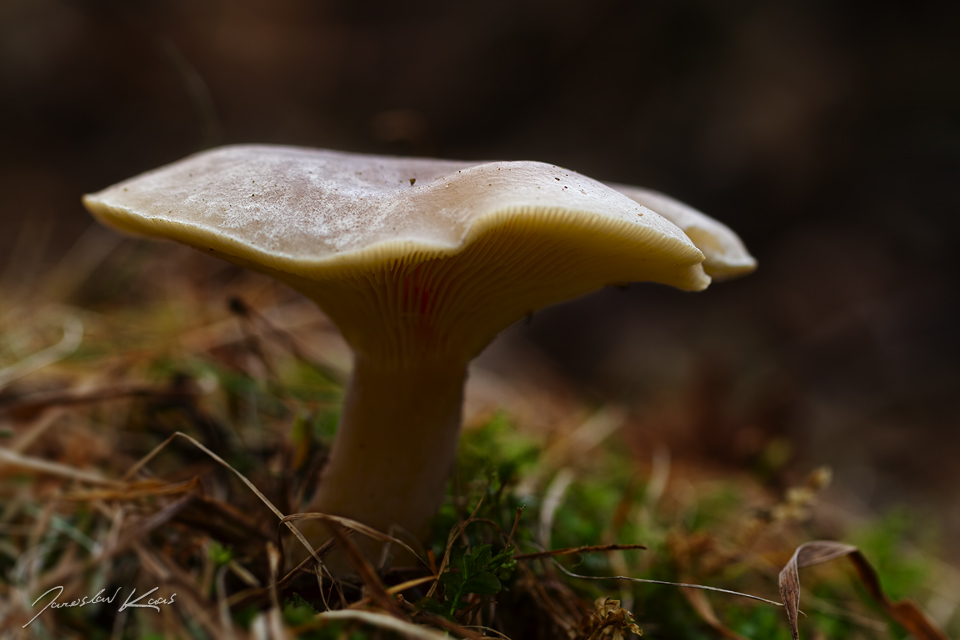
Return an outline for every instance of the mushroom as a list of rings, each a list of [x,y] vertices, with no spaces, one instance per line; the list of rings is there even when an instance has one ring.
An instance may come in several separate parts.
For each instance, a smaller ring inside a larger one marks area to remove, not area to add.
[[[456,454],[467,365],[502,329],[540,308],[612,284],[649,280],[696,292],[709,284],[698,243],[713,257],[715,274],[730,275],[752,269],[752,260],[728,228],[674,201],[624,187],[611,188],[573,171],[537,162],[468,162],[372,156],[293,147],[248,145],[223,147],[203,152],[84,197],[84,205],[102,222],[123,231],[170,238],[232,262],[271,275],[314,300],[338,326],[355,355],[337,435],[310,510],[352,518],[385,532],[393,524],[422,539],[441,501]],[[685,219],[693,238],[643,204],[649,202]],[[320,532],[306,524],[308,537]]]
[[[702,266],[707,274],[714,280],[725,280],[747,274],[756,269],[756,261],[749,253],[738,236],[725,225],[709,217],[690,206],[660,192],[627,185],[607,183],[607,185],[671,221],[683,231],[705,256]]]

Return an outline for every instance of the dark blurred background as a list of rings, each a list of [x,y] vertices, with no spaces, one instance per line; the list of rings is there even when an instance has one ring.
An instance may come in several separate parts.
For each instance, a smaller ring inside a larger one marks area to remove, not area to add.
[[[472,159],[535,159],[563,165],[596,178],[657,188],[701,208],[737,230],[760,261],[758,273],[694,296],[645,285],[604,292],[539,313],[528,326],[513,327],[500,342],[538,353],[595,403],[622,402],[635,412],[631,435],[642,449],[658,442],[722,468],[803,472],[820,463],[834,466],[836,495],[869,511],[903,504],[928,515],[947,540],[960,538],[960,295],[955,284],[960,268],[953,246],[960,229],[960,3],[812,0],[757,1],[495,0],[484,2],[362,2],[354,0],[1,0],[0,10],[0,273],[8,286],[59,260],[91,224],[78,196],[212,145],[241,142],[282,143],[366,152]],[[488,365],[504,367],[501,345]]]

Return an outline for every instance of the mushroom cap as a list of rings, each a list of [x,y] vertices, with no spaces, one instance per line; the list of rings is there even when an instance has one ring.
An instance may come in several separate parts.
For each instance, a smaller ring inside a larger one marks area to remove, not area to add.
[[[383,359],[439,356],[472,358],[501,328],[539,308],[606,285],[651,280],[687,290],[701,290],[711,282],[701,266],[703,254],[680,228],[624,194],[582,175],[553,165],[530,161],[476,163],[374,156],[283,146],[244,145],[223,147],[203,152],[84,197],[84,204],[100,221],[124,231],[173,239],[279,278],[317,301],[339,326],[356,351]]]
[[[724,280],[745,275],[756,269],[756,260],[750,255],[740,238],[727,226],[692,207],[665,194],[652,190],[626,185],[607,183],[611,187],[640,204],[653,210],[679,227],[704,254],[703,269],[714,280]]]

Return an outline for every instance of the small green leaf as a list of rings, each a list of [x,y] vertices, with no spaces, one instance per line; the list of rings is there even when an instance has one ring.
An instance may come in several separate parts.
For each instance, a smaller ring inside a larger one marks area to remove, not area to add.
[[[417,609],[424,610],[438,614],[444,614],[444,606],[438,601],[431,597],[422,597],[413,604]]]
[[[297,608],[304,607],[310,610],[314,614],[320,613],[313,607],[313,605],[301,597],[298,593],[294,592],[291,596],[285,599],[284,606],[291,606]]]
[[[493,595],[498,594],[502,587],[500,582],[494,574],[488,571],[480,571],[474,575],[469,577],[463,584],[463,590],[467,592],[482,595]]]
[[[226,564],[230,562],[233,556],[232,550],[231,546],[227,545],[225,546],[213,539],[208,546],[208,556],[214,563],[218,567]]]
[[[463,568],[463,558],[466,551],[466,547],[454,547],[451,551],[450,555],[449,566],[458,568],[462,570]]]
[[[511,559],[498,568],[496,572],[497,576],[502,580],[509,580],[515,570],[517,565],[516,561]]]
[[[293,593],[291,597],[285,599],[283,613],[285,619],[287,623],[294,626],[304,624],[312,619],[317,613],[316,609],[308,602],[296,593]]]
[[[447,589],[453,592],[457,592],[461,590],[464,582],[463,574],[447,571],[440,575],[439,580],[442,585]]]
[[[486,564],[485,568],[490,571],[495,571],[502,566],[512,560],[514,548],[512,545],[502,552],[492,557]]]
[[[474,568],[483,568],[490,562],[492,555],[491,545],[487,544],[475,546],[471,554],[474,559]]]

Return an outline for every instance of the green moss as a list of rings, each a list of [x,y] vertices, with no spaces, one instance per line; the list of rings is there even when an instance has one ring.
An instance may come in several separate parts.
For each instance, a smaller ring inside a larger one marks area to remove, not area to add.
[[[762,638],[766,640],[790,640],[791,635],[786,622],[784,611],[769,606],[759,605],[750,607],[732,606],[724,607],[723,611],[726,625],[736,632],[748,638]],[[842,637],[829,635],[827,637]]]
[[[887,513],[851,536],[852,540],[860,549],[879,574],[883,588],[890,597],[895,600],[907,597],[916,598],[929,583],[933,569],[926,554],[919,553],[920,550],[929,551],[936,546],[935,528],[923,524],[923,518],[905,508],[898,508]]]
[[[302,402],[311,403],[320,403],[331,406],[340,406],[342,399],[342,388],[340,384],[329,372],[311,364],[298,360],[291,360],[289,365],[281,373],[285,391],[292,398]]]

